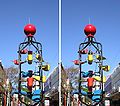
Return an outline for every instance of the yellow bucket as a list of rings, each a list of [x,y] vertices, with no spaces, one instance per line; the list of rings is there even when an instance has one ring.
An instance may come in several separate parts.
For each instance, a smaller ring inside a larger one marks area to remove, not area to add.
[[[99,76],[94,76],[93,78],[97,81],[101,81],[101,77]],[[103,76],[103,83],[107,82],[106,81],[106,76]]]
[[[42,78],[42,82],[45,83],[46,81],[46,76],[43,76]]]
[[[43,65],[42,68],[44,71],[49,71],[50,69],[50,65],[48,63],[47,65]]]
[[[110,70],[110,66],[108,65],[104,66],[102,66],[102,68],[103,70],[108,72]]]
[[[40,81],[40,76],[33,76],[34,79],[38,81]],[[45,83],[46,81],[46,76],[43,76],[42,78],[42,82]]]
[[[92,64],[93,60],[93,55],[92,54],[88,54],[88,64]]]
[[[31,61],[32,59],[32,54],[28,54],[28,61]]]
[[[34,79],[40,81],[40,76],[33,76]]]
[[[32,60],[33,58],[32,54],[28,54],[27,61],[28,59],[28,64],[32,64]]]
[[[36,54],[36,59],[40,61],[41,61],[41,57],[40,54]]]

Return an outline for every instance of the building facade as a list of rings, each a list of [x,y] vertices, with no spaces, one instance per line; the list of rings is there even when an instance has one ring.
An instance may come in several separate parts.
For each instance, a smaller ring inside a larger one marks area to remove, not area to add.
[[[46,81],[44,87],[45,85],[45,93],[46,97],[49,97],[50,99],[50,103],[51,105],[49,106],[57,106],[58,103],[59,105],[59,98],[58,100],[59,96],[58,94],[59,80],[59,71],[58,67],[55,67],[55,68],[52,73],[50,73]]]
[[[59,85],[59,67],[57,67],[59,66],[55,67],[52,73],[50,73],[45,83],[45,88],[44,86],[45,90],[45,95],[49,97],[50,99],[50,101],[51,105],[49,106],[58,106],[59,102],[59,92],[58,91],[59,87],[58,89]],[[61,63],[61,94],[62,104],[60,105],[66,104],[64,103],[67,99],[66,95],[65,92],[66,94],[67,82],[67,77],[68,79],[66,72],[63,67]]]
[[[105,84],[106,98],[110,99],[111,103],[111,106],[120,106],[120,63],[113,71],[113,72],[109,78],[107,80]]]
[[[111,96],[113,103],[113,105],[116,104],[115,106],[120,106],[120,64],[112,71],[114,71],[111,76],[112,82],[112,89]]]
[[[111,96],[112,88],[112,82],[111,77],[110,75],[106,82],[104,86],[105,86],[105,88],[106,96],[109,97]]]

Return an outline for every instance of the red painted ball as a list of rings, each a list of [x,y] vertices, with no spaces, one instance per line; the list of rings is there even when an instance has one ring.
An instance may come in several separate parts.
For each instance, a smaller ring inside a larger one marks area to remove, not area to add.
[[[86,25],[84,29],[84,33],[88,36],[94,36],[96,32],[96,27],[91,24],[87,24],[89,25]]]
[[[35,26],[31,24],[27,24],[24,28],[24,32],[29,38],[29,36],[33,36],[36,32],[36,30]]]

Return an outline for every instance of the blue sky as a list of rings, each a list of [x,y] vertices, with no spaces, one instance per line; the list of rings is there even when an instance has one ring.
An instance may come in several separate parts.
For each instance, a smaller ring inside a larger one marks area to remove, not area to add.
[[[115,0],[62,0],[62,60],[65,67],[68,67],[73,65],[72,60],[79,58],[77,53],[79,44],[84,41],[85,35],[83,31],[84,27],[89,23],[89,17],[91,22],[95,27],[96,25],[97,32],[95,36],[97,40],[103,44],[103,52],[107,59],[105,63],[106,64],[110,64],[111,68],[110,74],[111,73],[113,68],[120,62],[120,49],[119,47],[120,43],[119,39],[120,39],[119,31],[120,27],[119,28],[120,22],[120,5],[119,7],[120,2],[119,0],[113,1]],[[28,19],[30,16],[31,22],[31,23],[35,25],[37,30],[37,32],[35,36],[37,40],[38,41],[42,43],[43,47],[43,58],[51,64],[51,72],[58,63],[58,0],[20,0],[11,0],[13,1],[5,0],[1,0],[0,3],[0,33],[1,39],[0,46],[0,59],[2,59],[3,64],[6,68],[14,64],[10,61],[17,58],[17,54],[16,52],[18,48],[19,43],[23,41],[25,37],[24,33],[23,32],[24,26],[28,23]]]
[[[77,53],[79,44],[84,41],[85,37],[84,31],[84,27],[89,23],[89,19],[90,19],[90,23],[96,26],[97,31],[95,35],[95,37],[97,40],[97,41],[102,43],[103,47],[103,52],[104,56],[108,59],[103,63],[108,64],[111,66],[111,69],[109,73],[104,73],[108,75],[112,72],[112,71],[118,64],[120,61],[120,46],[119,48],[120,42],[120,33],[119,35],[120,27],[120,1],[118,0],[62,0],[62,59],[64,66],[68,67],[73,65],[72,60],[79,58]]]
[[[11,0],[1,0],[0,3],[0,34],[1,38],[0,45],[0,59],[2,59],[2,64],[3,62],[4,67],[8,67],[15,64],[12,63],[12,60],[16,59],[18,56],[17,52],[19,43],[24,41],[25,36],[24,31],[24,26],[29,23],[28,19],[30,18],[31,22],[31,24],[35,25],[37,31],[35,35],[36,40],[42,43],[43,49],[43,54],[44,60],[48,61],[51,65],[51,70],[49,71],[52,71],[57,64],[58,66],[58,4],[57,0]]]

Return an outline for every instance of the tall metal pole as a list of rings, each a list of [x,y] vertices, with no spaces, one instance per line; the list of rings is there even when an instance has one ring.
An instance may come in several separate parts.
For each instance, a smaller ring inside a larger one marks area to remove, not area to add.
[[[61,24],[61,20],[62,22],[61,15],[62,11],[61,10],[61,6],[62,8],[61,4],[62,0],[59,0],[59,10],[58,8],[59,12],[59,24],[58,22],[59,26],[59,106],[61,106],[61,61],[62,63],[61,56],[61,35],[62,37],[61,31],[62,33]]]

